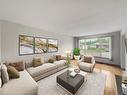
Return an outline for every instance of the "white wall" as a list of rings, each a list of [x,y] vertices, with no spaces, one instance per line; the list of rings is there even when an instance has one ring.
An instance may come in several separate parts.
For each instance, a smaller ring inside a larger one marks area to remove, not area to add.
[[[123,57],[126,59],[124,60],[125,62],[125,69],[127,72],[127,53],[125,49],[125,43],[124,44],[124,49],[125,51],[123,52],[125,52]],[[127,38],[127,26],[122,29],[122,35],[125,37],[123,38]]]
[[[0,63],[1,61],[1,29],[2,31],[1,26],[1,21],[0,24]]]
[[[51,33],[46,31],[34,28],[27,26],[26,26],[19,24],[6,21],[1,21],[2,25],[2,45],[1,43],[2,49],[2,61],[8,60],[11,59],[24,59],[29,57],[38,56],[44,56],[45,58],[50,55],[55,53],[38,54],[36,55],[31,55],[19,56],[18,47],[19,43],[18,36],[21,35],[26,35],[40,37],[51,38],[58,39],[58,49],[59,47],[58,53],[64,55],[65,55],[65,51],[69,49],[70,50],[74,49],[73,48],[73,38],[69,36],[56,34],[55,33]]]

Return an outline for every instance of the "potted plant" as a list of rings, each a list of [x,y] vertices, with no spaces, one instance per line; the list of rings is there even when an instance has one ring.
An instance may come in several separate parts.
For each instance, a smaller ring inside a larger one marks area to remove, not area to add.
[[[78,60],[79,60],[80,56],[80,49],[78,48],[74,48],[73,52],[74,56],[75,59]]]

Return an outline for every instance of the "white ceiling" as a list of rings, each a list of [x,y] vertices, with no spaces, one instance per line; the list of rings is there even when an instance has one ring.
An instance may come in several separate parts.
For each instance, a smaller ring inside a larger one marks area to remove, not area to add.
[[[27,25],[52,32],[69,35],[72,36],[79,36],[95,34],[107,32],[110,32],[122,29],[123,27],[127,26],[127,0],[0,0],[0,19],[7,20],[18,23],[22,24]]]

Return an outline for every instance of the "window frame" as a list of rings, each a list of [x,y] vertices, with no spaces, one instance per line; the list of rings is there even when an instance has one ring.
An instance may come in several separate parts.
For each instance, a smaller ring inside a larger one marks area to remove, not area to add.
[[[78,41],[78,46],[80,49],[80,40],[93,39],[99,38],[103,38],[110,37],[111,41],[110,42],[111,47],[110,48],[110,58],[99,56],[93,56],[96,58],[100,58],[112,60],[112,36],[102,36],[96,37],[97,36],[93,37],[87,37],[79,38]]]

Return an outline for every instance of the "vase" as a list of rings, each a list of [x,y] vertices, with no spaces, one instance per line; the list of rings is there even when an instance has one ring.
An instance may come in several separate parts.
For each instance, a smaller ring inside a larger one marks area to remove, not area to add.
[[[75,60],[79,60],[80,56],[78,56],[74,55]]]
[[[70,75],[70,71],[68,66],[67,71],[67,77],[68,79]]]

